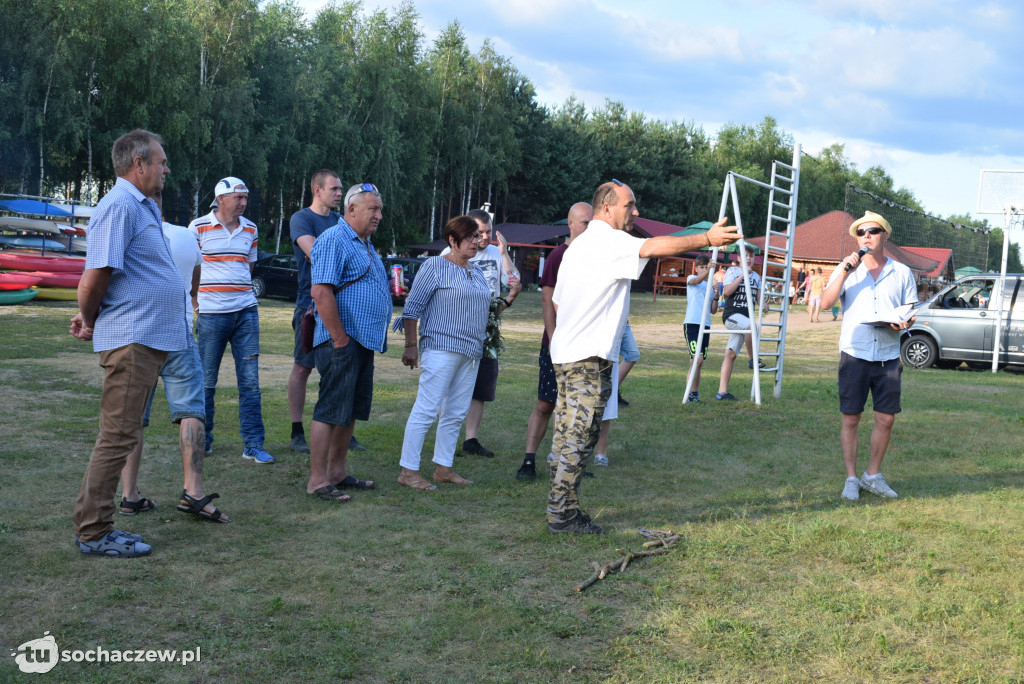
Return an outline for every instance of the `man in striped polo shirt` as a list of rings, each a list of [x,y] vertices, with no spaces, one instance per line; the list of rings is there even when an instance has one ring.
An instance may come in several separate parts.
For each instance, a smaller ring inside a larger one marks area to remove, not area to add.
[[[261,397],[258,374],[259,340],[259,323],[257,302],[251,286],[251,267],[257,259],[257,230],[255,224],[242,216],[247,206],[248,190],[242,179],[227,176],[216,183],[215,190],[216,210],[191,222],[189,228],[198,241],[203,257],[200,285],[193,305],[198,315],[196,333],[204,371],[206,452],[211,454],[214,437],[214,399],[220,366],[227,343],[231,344],[238,386],[240,431],[243,442],[243,457],[259,463],[273,463],[274,459],[264,448],[265,432],[261,412]]]

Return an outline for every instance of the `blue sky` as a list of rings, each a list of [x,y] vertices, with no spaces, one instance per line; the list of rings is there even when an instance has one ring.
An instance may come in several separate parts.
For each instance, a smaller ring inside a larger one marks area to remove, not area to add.
[[[881,164],[899,185],[911,189],[931,214],[975,213],[980,169],[1024,169],[1024,5],[1016,0],[805,0],[801,1],[731,0],[704,2],[657,0],[613,3],[602,0],[417,0],[415,4],[428,45],[450,21],[458,19],[474,51],[487,39],[534,83],[541,104],[559,105],[572,94],[592,107],[611,99],[658,119],[684,121],[699,125],[712,137],[723,123],[756,124],[769,114],[811,154],[838,141],[860,171]],[[364,0],[364,10],[393,9],[397,1]],[[300,3],[311,16],[326,2],[304,0]],[[1001,216],[988,219],[1002,226]]]

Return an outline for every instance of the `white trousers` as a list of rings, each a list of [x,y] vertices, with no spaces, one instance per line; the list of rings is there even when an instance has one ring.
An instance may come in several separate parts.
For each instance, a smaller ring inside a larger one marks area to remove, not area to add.
[[[455,352],[431,350],[423,350],[420,361],[421,369],[417,397],[408,419],[405,431],[400,466],[412,470],[419,470],[422,450],[427,432],[436,419],[438,423],[435,438],[433,462],[442,466],[452,467],[459,433],[469,409],[475,384],[479,361]]]

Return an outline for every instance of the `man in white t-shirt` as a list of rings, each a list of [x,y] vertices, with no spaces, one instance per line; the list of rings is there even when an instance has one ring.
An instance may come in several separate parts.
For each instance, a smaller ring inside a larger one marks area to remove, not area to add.
[[[730,244],[739,238],[736,226],[725,226],[726,219],[721,220],[706,233],[694,236],[668,236],[645,239],[632,237],[627,232],[639,214],[632,190],[620,181],[614,180],[598,187],[593,199],[594,217],[585,233],[575,239],[565,253],[553,295],[559,321],[551,340],[550,351],[557,378],[558,394],[552,451],[558,459],[551,466],[551,484],[547,510],[548,530],[553,533],[591,534],[604,532],[579,507],[577,488],[598,438],[605,408],[611,395],[612,361],[616,359],[628,314],[630,282],[639,277],[649,258],[674,256],[705,246]]]
[[[497,247],[492,239],[492,224],[490,214],[482,209],[474,209],[467,214],[478,223],[480,239],[477,254],[468,260],[484,275],[491,290],[493,303],[502,296],[502,286],[509,287],[513,300],[521,288],[518,272],[507,253],[507,247],[503,236],[496,232]],[[462,445],[462,453],[480,455],[490,459],[495,453],[481,444],[478,439],[485,403],[494,401],[498,372],[498,349],[485,341],[484,355],[480,360],[470,408],[465,418],[466,438]],[[446,247],[442,256],[451,250]]]

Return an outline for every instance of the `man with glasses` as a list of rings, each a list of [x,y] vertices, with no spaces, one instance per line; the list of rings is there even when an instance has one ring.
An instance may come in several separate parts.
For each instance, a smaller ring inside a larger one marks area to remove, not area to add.
[[[504,237],[497,232],[497,247],[491,239],[492,223],[490,214],[482,209],[475,209],[466,214],[477,222],[479,229],[477,254],[469,260],[486,278],[492,294],[492,317],[500,317],[501,311],[509,306],[521,289],[518,273],[508,255]],[[479,365],[470,408],[465,419],[466,437],[461,450],[463,454],[473,454],[489,458],[494,457],[494,452],[481,444],[478,438],[486,402],[494,402],[498,372],[498,350],[494,344],[485,341],[484,355]],[[503,306],[501,302],[503,286],[509,287],[509,293]],[[451,248],[445,248],[441,255],[449,253]]]
[[[889,499],[898,497],[879,471],[889,443],[895,415],[901,411],[901,390],[900,331],[913,325],[914,317],[897,324],[875,325],[871,323],[900,306],[918,301],[914,276],[908,267],[887,257],[883,252],[892,228],[883,216],[869,211],[851,225],[849,231],[857,240],[860,250],[847,256],[833,272],[822,297],[821,308],[829,309],[838,301],[842,305],[843,317],[839,346],[838,388],[842,418],[840,438],[842,452],[848,476],[841,495],[846,500],[857,500],[861,489]],[[875,421],[870,440],[869,465],[861,478],[857,478],[858,429],[869,391],[872,397]]]
[[[641,240],[626,233],[639,214],[632,190],[620,181],[613,180],[598,187],[592,201],[594,216],[586,231],[574,239],[563,258],[552,298],[559,317],[549,346],[558,386],[552,451],[556,460],[551,465],[551,481],[547,512],[548,530],[553,533],[591,534],[604,532],[580,509],[577,488],[598,439],[603,415],[612,391],[612,361],[618,358],[619,348],[628,313],[630,281],[639,278],[649,258],[675,256],[709,245],[721,246],[735,242],[740,237],[735,226],[725,226],[726,218],[718,222],[706,233],[692,236],[665,236]]]
[[[344,489],[367,490],[374,488],[374,483],[356,478],[347,471],[346,462],[355,420],[368,420],[371,409],[375,352],[384,353],[387,348],[387,330],[392,311],[389,283],[384,266],[371,241],[382,217],[382,198],[375,185],[364,183],[350,187],[345,196],[343,217],[314,242],[312,250],[311,295],[318,311],[314,341],[314,361],[320,377],[320,386],[310,431],[310,475],[306,492],[327,501],[341,503],[350,500]]]
[[[238,177],[226,177],[215,183],[215,210],[191,222],[188,227],[198,242],[203,258],[199,291],[192,303],[197,314],[196,334],[204,373],[205,405],[205,453],[212,453],[215,422],[215,395],[222,358],[229,342],[234,360],[238,394],[240,432],[243,442],[243,457],[260,464],[274,463],[274,459],[264,448],[265,431],[262,415],[258,368],[260,350],[258,304],[251,285],[252,268],[258,257],[257,225],[243,216],[248,200],[248,187]]]

